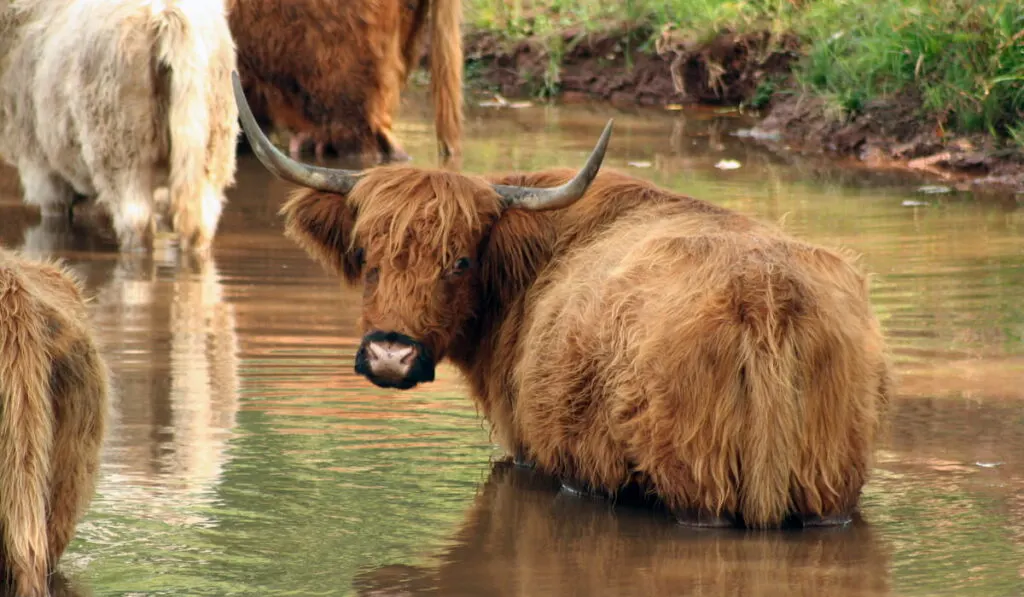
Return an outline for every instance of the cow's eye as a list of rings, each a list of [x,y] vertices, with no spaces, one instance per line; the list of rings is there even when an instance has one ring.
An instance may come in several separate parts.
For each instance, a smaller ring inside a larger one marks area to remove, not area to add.
[[[452,270],[452,275],[460,275],[467,271],[471,265],[471,260],[467,257],[460,257],[455,263]]]
[[[376,284],[379,280],[379,267],[374,267],[367,272],[366,277],[366,284],[371,286]]]

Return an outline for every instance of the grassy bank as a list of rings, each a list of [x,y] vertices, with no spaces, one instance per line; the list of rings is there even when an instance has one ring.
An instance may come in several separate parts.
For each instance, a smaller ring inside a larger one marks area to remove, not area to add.
[[[1024,150],[1024,2],[1004,0],[525,0],[465,0],[470,75],[497,65],[521,78],[524,66],[533,71],[519,88],[536,95],[555,95],[568,89],[585,91],[614,69],[661,68],[662,77],[673,82],[672,91],[661,102],[719,100],[724,103],[771,109],[789,102],[789,119],[801,121],[789,131],[814,143],[813,134],[835,136],[839,128],[858,123],[865,133],[837,151],[862,152],[874,137],[889,135],[885,153],[908,158],[934,153],[955,136],[983,137],[986,151],[1008,153]],[[585,58],[595,63],[582,83],[573,63]],[[519,54],[518,59],[500,61],[501,52]],[[641,95],[640,84],[619,88]],[[895,147],[915,140],[916,148]],[[819,121],[819,126],[806,126],[808,118]],[[977,142],[961,146],[977,151]],[[783,130],[791,123],[777,122]]]

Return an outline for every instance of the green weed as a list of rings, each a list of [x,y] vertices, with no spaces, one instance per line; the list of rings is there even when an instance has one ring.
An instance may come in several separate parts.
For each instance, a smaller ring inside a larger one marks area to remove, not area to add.
[[[802,40],[803,57],[794,67],[794,78],[803,91],[822,96],[840,118],[861,112],[873,100],[907,94],[920,100],[922,115],[950,129],[965,132],[983,131],[1020,142],[1024,119],[1024,2],[1013,0],[627,0],[466,0],[469,27],[499,33],[512,40],[532,38],[550,46],[553,65],[545,76],[545,94],[557,90],[557,62],[565,51],[560,33],[567,29],[592,32],[628,25],[657,33],[666,25],[691,33],[697,42],[707,41],[724,31],[743,33],[768,31],[775,34],[794,33]],[[760,86],[749,105],[762,105],[778,90],[777,80]],[[632,45],[652,51],[650,39]]]

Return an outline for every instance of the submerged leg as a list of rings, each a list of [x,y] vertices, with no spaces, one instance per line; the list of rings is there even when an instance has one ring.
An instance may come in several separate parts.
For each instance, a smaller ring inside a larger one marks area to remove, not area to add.
[[[107,206],[111,213],[114,228],[116,232],[119,246],[122,251],[146,251],[151,249],[155,232],[155,224],[152,205],[154,191],[151,179],[151,173],[147,168],[122,171],[112,181],[100,187],[99,202]]]
[[[702,509],[688,509],[674,512],[675,517],[678,523],[684,526],[700,528],[726,528],[736,526],[737,522],[733,516],[727,513],[718,514]]]
[[[62,218],[70,221],[72,217],[71,209],[75,198],[75,193],[72,186],[55,173],[44,167],[32,162],[23,160],[19,165],[19,173],[24,192],[24,201],[29,204],[40,206],[42,218]]]
[[[526,468],[530,469],[535,468],[535,463],[526,456],[524,452],[521,451],[517,451],[513,458],[514,465],[520,468]]]
[[[845,526],[852,522],[853,518],[850,513],[840,513],[838,514],[824,516],[814,515],[797,515],[797,519],[803,527],[807,528],[812,527],[824,527]]]
[[[289,154],[292,159],[299,159],[303,147],[306,142],[310,138],[310,134],[305,132],[292,134],[289,141]]]

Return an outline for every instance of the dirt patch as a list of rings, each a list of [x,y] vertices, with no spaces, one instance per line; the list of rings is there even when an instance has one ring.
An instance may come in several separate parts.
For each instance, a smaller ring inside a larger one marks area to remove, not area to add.
[[[772,39],[768,33],[745,35],[724,32],[708,43],[701,43],[669,29],[656,33],[648,28],[622,27],[601,33],[567,30],[558,37],[542,41],[531,39],[511,43],[492,33],[469,33],[465,43],[467,78],[483,83],[504,95],[513,96],[556,94],[566,99],[587,98],[639,105],[658,105],[690,103],[715,104],[737,104],[755,96],[759,87],[767,78],[788,72],[790,63],[798,56],[796,38]]]
[[[870,165],[882,167],[901,167],[938,176],[962,190],[980,186],[1004,189],[1019,193],[1024,192],[1024,153],[1018,148],[999,143],[989,135],[950,135],[935,121],[922,116],[920,98],[907,95],[869,102],[860,113],[847,117],[841,117],[832,113],[824,101],[815,97],[786,95],[772,104],[767,115],[752,131],[754,139],[777,139],[799,152],[827,153],[854,157]]]
[[[920,99],[909,95],[870,102],[853,118],[836,118],[822,99],[794,93],[777,93],[797,89],[789,70],[801,55],[800,40],[794,35],[771,36],[768,32],[741,34],[725,30],[709,41],[699,41],[691,34],[668,28],[656,32],[650,28],[622,26],[605,29],[602,33],[568,30],[555,38],[509,41],[492,32],[468,32],[465,38],[466,80],[471,87],[483,87],[509,97],[556,95],[563,102],[594,99],[623,104],[652,106],[674,104],[747,105],[768,114],[752,132],[751,138],[802,152],[858,159],[865,167],[902,168],[940,178],[955,187],[1024,193],[1024,155],[1019,148],[1002,145],[989,135],[952,136],[934,121],[923,116]]]

